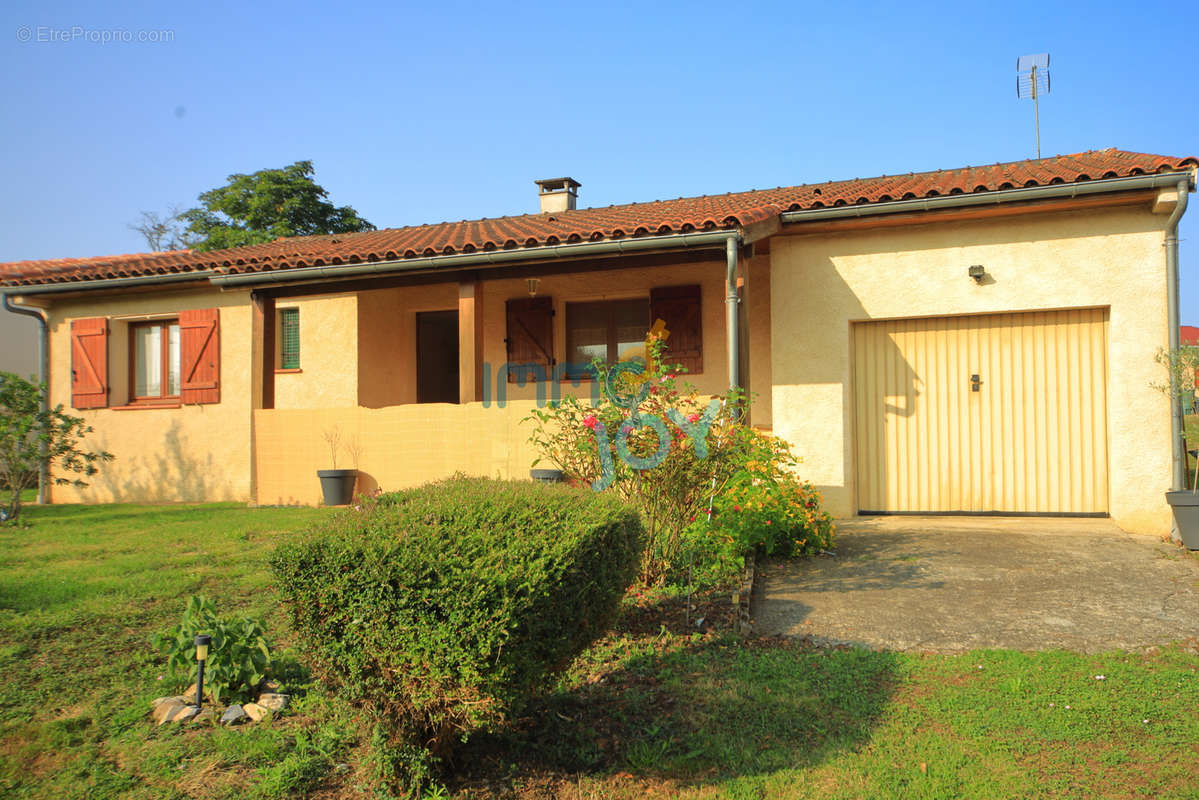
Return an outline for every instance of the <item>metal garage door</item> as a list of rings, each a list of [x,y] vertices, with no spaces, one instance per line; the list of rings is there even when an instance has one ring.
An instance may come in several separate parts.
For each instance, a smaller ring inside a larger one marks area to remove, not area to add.
[[[946,512],[1053,513],[1097,514],[1108,511],[1106,384],[1107,309],[1076,309],[1063,311],[932,318],[857,323],[853,326],[856,466],[858,507],[862,513]]]

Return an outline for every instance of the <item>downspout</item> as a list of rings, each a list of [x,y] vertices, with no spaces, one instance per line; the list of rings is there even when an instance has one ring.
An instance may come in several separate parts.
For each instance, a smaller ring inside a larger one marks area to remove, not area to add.
[[[726,241],[726,253],[727,267],[726,282],[727,286],[726,307],[727,348],[729,385],[729,389],[736,389],[740,386],[739,365],[739,313],[738,308],[739,298],[737,287],[738,256],[740,241],[738,236],[729,236]]]
[[[1178,225],[1188,205],[1189,179],[1182,179],[1177,182],[1177,201],[1167,221],[1165,242],[1167,271],[1169,346],[1172,353],[1176,353],[1180,347],[1180,311],[1179,248]],[[1172,392],[1171,399],[1172,491],[1181,491],[1187,489],[1186,443],[1183,437],[1183,418],[1181,398]]]
[[[3,295],[3,306],[7,311],[35,318],[39,325],[39,382],[46,384],[47,388],[41,395],[41,411],[46,412],[49,408],[48,384],[49,380],[49,353],[48,330],[46,319],[41,310],[13,305],[10,297],[7,293]],[[49,470],[45,455],[43,442],[43,450],[39,472],[39,480],[37,500],[38,504],[44,504],[48,501],[46,494],[49,483]]]

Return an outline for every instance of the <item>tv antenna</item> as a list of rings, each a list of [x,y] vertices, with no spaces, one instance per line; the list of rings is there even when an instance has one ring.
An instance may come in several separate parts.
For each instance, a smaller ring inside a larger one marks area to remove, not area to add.
[[[1035,122],[1037,159],[1041,157],[1039,126],[1039,97],[1050,93],[1049,57],[1048,53],[1019,56],[1017,64],[1017,90],[1018,98],[1025,99],[1032,98],[1034,105],[1034,114]]]

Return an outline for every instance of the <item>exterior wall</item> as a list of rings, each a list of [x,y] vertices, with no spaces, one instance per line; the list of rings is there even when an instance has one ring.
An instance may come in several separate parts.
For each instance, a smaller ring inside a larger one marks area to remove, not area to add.
[[[261,410],[254,411],[257,491],[259,504],[320,504],[321,496],[316,470],[332,468],[331,454],[323,434],[336,429],[344,446],[338,457],[338,468],[357,467],[360,472],[356,491],[368,491],[378,487],[388,491],[405,488],[461,472],[471,475],[525,479],[537,453],[527,441],[532,429],[520,423],[535,405],[530,401],[509,403],[504,409],[480,404],[413,404],[376,409],[360,408]],[[359,451],[357,464],[349,452],[356,445]]]
[[[359,364],[356,356],[359,350],[359,298],[355,293],[281,299],[277,303],[277,308],[299,308],[300,356],[300,372],[275,373],[275,407],[280,408],[318,408],[356,405],[358,401]],[[250,408],[248,395],[244,407]]]
[[[455,310],[458,306],[458,287],[455,282],[430,285],[360,292],[358,304],[358,401],[363,407],[374,408],[417,402],[416,369],[416,313],[427,311]]]
[[[771,269],[773,418],[775,432],[791,441],[804,460],[803,475],[821,488],[830,511],[839,517],[855,514],[850,323],[861,320],[1099,306],[1110,307],[1109,398],[1110,512],[1117,524],[1130,531],[1159,534],[1169,532],[1169,513],[1163,494],[1170,481],[1168,401],[1149,384],[1161,378],[1153,353],[1168,343],[1163,237],[1165,216],[1149,214],[1147,207],[1010,218],[999,221],[940,224],[838,234],[776,237],[772,242]],[[992,279],[980,286],[967,277],[967,267],[982,264]]]
[[[116,459],[104,465],[89,487],[53,486],[49,492],[52,502],[140,502],[249,500],[251,496],[250,400],[251,350],[251,308],[247,292],[224,292],[210,289],[188,292],[162,292],[62,301],[49,308],[50,346],[50,402],[71,409],[71,357],[70,324],[73,319],[105,316],[110,318],[109,363],[110,405],[119,405],[127,400],[128,341],[124,323],[194,308],[220,308],[221,403],[168,408],[70,410],[95,429],[84,442],[96,449],[111,452]]]
[[[748,390],[751,396],[750,422],[753,426],[766,429],[772,429],[771,318],[770,273],[771,264],[769,256],[757,256],[749,260],[746,270],[747,276],[745,292],[740,310],[748,332]]]

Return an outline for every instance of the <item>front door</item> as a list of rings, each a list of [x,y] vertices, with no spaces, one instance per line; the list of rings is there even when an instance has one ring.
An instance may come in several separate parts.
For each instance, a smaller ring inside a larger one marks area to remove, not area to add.
[[[458,312],[454,310],[444,311],[418,312],[416,316],[417,326],[417,402],[422,403],[458,403],[460,398],[459,377]]]

